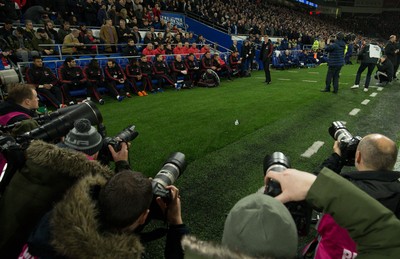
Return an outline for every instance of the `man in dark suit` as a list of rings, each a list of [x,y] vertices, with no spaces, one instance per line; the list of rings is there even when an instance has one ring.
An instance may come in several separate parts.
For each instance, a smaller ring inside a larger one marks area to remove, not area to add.
[[[268,84],[272,83],[271,82],[271,78],[269,66],[270,64],[270,60],[272,56],[273,50],[273,45],[271,41],[269,40],[268,35],[264,35],[264,42],[262,43],[260,55],[259,59],[263,62],[264,69],[265,73],[265,78],[266,78],[265,82]]]

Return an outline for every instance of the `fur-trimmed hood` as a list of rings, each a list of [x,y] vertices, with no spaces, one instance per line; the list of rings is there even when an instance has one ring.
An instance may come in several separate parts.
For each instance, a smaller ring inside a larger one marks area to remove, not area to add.
[[[107,180],[101,176],[97,175],[95,176],[87,176],[82,179],[73,187],[67,192],[63,200],[57,204],[53,210],[51,224],[53,238],[52,245],[57,253],[68,258],[119,258],[140,259],[144,249],[138,236],[134,234],[126,234],[103,232],[99,231],[100,225],[97,219],[98,215],[97,202],[93,197],[94,191],[100,187],[104,186]]]
[[[87,175],[100,174],[110,178],[113,175],[112,171],[108,168],[95,161],[90,161],[85,154],[71,150],[67,148],[63,148],[38,140],[34,140],[26,150],[26,166],[34,168],[46,168],[46,171],[51,172],[57,172],[57,174],[63,174],[70,177],[77,178]]]
[[[186,259],[256,259],[256,258],[245,255],[239,252],[232,252],[229,248],[213,243],[205,241],[200,240],[193,236],[188,235],[182,238],[182,248],[183,246],[185,256],[183,257]]]

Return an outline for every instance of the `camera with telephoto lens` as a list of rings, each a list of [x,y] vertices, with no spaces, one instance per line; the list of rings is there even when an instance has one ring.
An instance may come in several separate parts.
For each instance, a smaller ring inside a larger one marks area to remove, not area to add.
[[[332,137],[334,139],[339,142],[339,146],[341,153],[341,159],[343,164],[347,166],[354,166],[355,162],[355,154],[359,143],[362,138],[359,136],[354,136],[348,131],[346,127],[343,123],[339,121],[335,121],[329,128],[329,133]]]
[[[102,164],[106,165],[110,164],[108,163],[113,160],[112,157],[111,153],[108,147],[110,145],[112,146],[115,151],[115,152],[119,152],[121,149],[121,143],[123,142],[127,143],[133,140],[137,137],[139,133],[135,130],[135,126],[134,125],[130,125],[115,136],[113,137],[104,137],[103,135],[103,145],[99,152],[98,159]],[[103,132],[100,134],[105,135]]]
[[[288,202],[284,204],[286,206],[294,220],[299,236],[305,236],[309,233],[310,225],[311,221],[312,209],[304,200],[299,202]],[[271,155],[266,155],[264,159],[264,175],[270,171],[281,172],[285,171],[286,169],[290,168],[290,161],[283,153],[279,152],[275,152]],[[278,196],[282,191],[280,184],[276,181],[270,180],[267,185],[265,189],[264,194],[274,197]]]
[[[169,157],[165,162],[163,166],[160,170],[155,176],[152,181],[152,185],[153,193],[155,196],[163,198],[167,200],[167,201],[171,199],[171,195],[170,191],[165,188],[166,186],[173,185],[174,183],[183,172],[186,167],[185,155],[180,152],[175,152],[169,156]]]
[[[7,162],[7,168],[0,182],[0,194],[2,193],[17,170],[24,165],[25,161],[24,151],[28,148],[32,139],[47,141],[45,142],[55,142],[68,133],[74,126],[74,122],[79,119],[84,118],[88,119],[92,125],[102,125],[102,116],[100,112],[97,108],[94,102],[88,101],[83,103],[60,109],[50,114],[40,118],[40,121],[38,121],[39,127],[14,138],[12,136],[5,134],[0,136],[0,152]]]
[[[172,153],[164,163],[162,167],[152,180],[152,189],[154,198],[150,206],[150,213],[146,221],[145,226],[153,219],[162,220],[166,221],[166,215],[165,215],[156,201],[157,198],[160,197],[168,204],[172,198],[170,190],[166,189],[167,186],[172,185],[180,176],[186,168],[186,164],[185,155],[180,152]]]

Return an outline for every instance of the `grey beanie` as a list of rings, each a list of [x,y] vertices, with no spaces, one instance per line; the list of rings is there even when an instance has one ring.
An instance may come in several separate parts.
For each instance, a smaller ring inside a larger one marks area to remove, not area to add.
[[[298,241],[297,230],[293,219],[289,211],[281,202],[270,196],[260,193],[256,193],[245,197],[236,203],[229,213],[225,223],[222,240],[222,244],[234,251],[238,251],[254,257],[293,258],[296,256]]]
[[[75,121],[73,129],[69,131],[64,141],[65,145],[72,149],[86,153],[88,155],[92,155],[101,149],[102,145],[102,138],[95,128],[93,127],[88,119],[79,119]]]

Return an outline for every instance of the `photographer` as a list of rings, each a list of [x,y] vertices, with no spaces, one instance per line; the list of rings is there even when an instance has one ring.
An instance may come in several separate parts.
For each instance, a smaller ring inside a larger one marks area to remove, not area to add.
[[[371,134],[364,137],[358,145],[355,155],[355,166],[357,171],[341,173],[343,165],[339,144],[336,140],[333,147],[334,153],[322,163],[321,168],[326,167],[332,170],[351,182],[359,188],[364,191],[394,213],[400,219],[400,183],[398,180],[400,177],[400,172],[392,171],[396,161],[398,151],[395,143],[385,136],[378,134]],[[332,220],[331,215],[324,214],[319,222],[317,230],[320,237],[320,241],[315,252],[316,257],[323,255],[329,250],[330,258],[335,258],[342,255],[346,249],[347,253],[357,254],[356,245],[347,232],[341,228]]]
[[[143,237],[137,229],[145,223],[150,211],[150,205],[153,199],[151,180],[140,173],[125,170],[108,179],[102,175],[86,176],[81,180],[68,192],[63,200],[57,204],[51,213],[47,214],[31,237],[29,243],[29,250],[31,254],[40,256],[50,252],[52,256],[62,255],[66,258],[140,258],[144,254]],[[183,258],[183,253],[180,242],[183,235],[187,234],[188,230],[182,221],[179,191],[174,185],[166,188],[171,191],[171,199],[167,204],[159,197],[155,200],[165,214],[169,227],[167,234],[165,249],[165,258],[178,259]],[[52,250],[46,250],[41,244],[43,233],[51,235]],[[127,148],[125,144],[119,152],[127,154]],[[122,155],[110,150],[114,159]],[[73,213],[77,210],[81,213]],[[80,246],[76,246],[77,242]]]
[[[400,183],[396,180],[400,178],[400,172],[392,171],[397,159],[398,150],[395,143],[384,135],[378,134],[371,134],[364,137],[357,146],[357,150],[355,156],[355,166],[358,171],[340,173],[343,167],[341,156],[341,151],[336,140],[333,147],[334,153],[322,163],[321,167],[327,167],[350,181],[376,199],[386,207],[391,210],[400,218],[400,187]]]
[[[4,126],[13,124],[20,121],[27,120],[33,117],[37,117],[36,111],[39,107],[37,93],[34,86],[32,85],[16,83],[17,84],[10,84],[8,87],[8,99],[0,104],[0,125]],[[38,127],[37,123],[34,123],[33,128]]]
[[[361,75],[366,68],[368,68],[367,75],[365,81],[364,92],[367,92],[370,83],[371,75],[373,71],[378,60],[378,58],[374,55],[378,53],[380,54],[381,50],[379,46],[376,44],[372,43],[364,46],[358,54],[358,58],[361,62],[361,63],[358,69],[354,85],[350,89],[355,89],[359,88],[360,81],[361,77]]]
[[[327,45],[325,51],[329,53],[328,68],[326,77],[325,88],[320,91],[323,92],[330,92],[331,84],[333,80],[333,93],[336,94],[338,93],[339,83],[339,77],[340,71],[344,63],[344,52],[346,43],[343,41],[344,37],[343,33],[339,32],[336,36],[336,39],[334,43],[331,43],[330,37],[327,41]]]
[[[275,198],[284,203],[305,200],[310,204],[326,213],[331,215],[340,226],[348,230],[350,235],[356,243],[359,257],[372,258],[397,258],[400,252],[400,241],[397,236],[400,231],[400,221],[395,217],[393,213],[372,198],[363,191],[356,187],[348,181],[337,175],[325,167],[317,176],[294,169],[288,169],[282,172],[277,172],[271,171],[267,172],[265,180],[267,186],[271,180],[280,183],[282,193]],[[355,258],[348,254],[341,254],[340,258]]]
[[[379,82],[375,85],[381,86],[385,86],[390,82],[392,81],[393,75],[394,73],[393,66],[392,62],[388,59],[386,55],[383,55],[379,60],[377,66],[378,71],[376,72],[375,79],[377,79]]]

